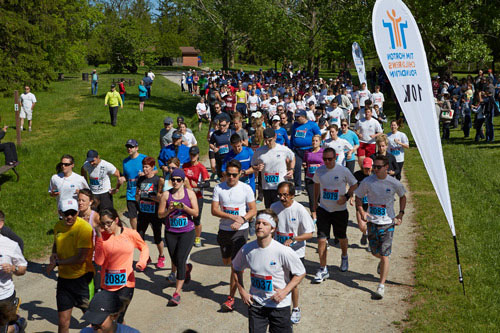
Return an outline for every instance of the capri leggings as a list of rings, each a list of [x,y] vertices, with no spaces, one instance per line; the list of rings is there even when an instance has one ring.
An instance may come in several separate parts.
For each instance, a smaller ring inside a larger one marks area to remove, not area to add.
[[[201,220],[203,204],[203,197],[199,198],[197,198],[198,205],[199,209],[199,213],[197,217],[193,218],[193,221],[195,226],[199,226],[201,224]]]
[[[184,280],[186,272],[186,262],[189,254],[192,248],[195,238],[195,233],[194,229],[190,231],[182,233],[174,233],[165,231],[165,239],[171,261],[177,268],[177,274],[176,276],[177,280]]]
[[[162,224],[162,220],[158,218],[156,214],[151,214],[139,212],[138,218],[137,229],[138,232],[143,239],[150,223],[152,225],[154,240],[154,244],[160,244],[162,240],[161,235]]]

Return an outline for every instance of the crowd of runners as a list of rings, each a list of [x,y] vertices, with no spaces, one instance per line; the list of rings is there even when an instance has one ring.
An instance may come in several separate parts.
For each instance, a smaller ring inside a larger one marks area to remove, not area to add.
[[[316,235],[318,258],[307,258],[317,263],[313,283],[320,283],[329,277],[327,257],[330,236],[340,247],[339,267],[341,272],[349,271],[347,228],[349,219],[348,204],[356,207],[356,221],[360,231],[359,243],[367,248],[379,262],[377,270],[380,280],[374,294],[378,300],[384,297],[394,231],[403,221],[406,203],[405,189],[400,181],[405,159],[405,150],[410,148],[407,136],[400,132],[404,120],[398,112],[395,120],[388,119],[384,112],[385,98],[391,96],[388,81],[383,75],[368,74],[369,84],[353,85],[348,71],[342,71],[338,78],[325,80],[314,73],[288,70],[283,72],[210,72],[201,74],[191,71],[182,75],[181,88],[200,98],[195,110],[199,121],[197,131],[201,131],[203,121],[208,123],[208,168],[202,163],[196,137],[183,118],[165,117],[159,137],[159,153],[149,156],[139,153],[139,143],[133,138],[124,141],[127,156],[118,168],[93,149],[88,151],[80,175],[73,171],[76,162],[71,155],[62,155],[47,191],[58,202],[53,216],[59,219],[54,228],[54,243],[46,273],[57,270],[57,304],[59,332],[68,332],[73,308],[80,308],[85,314],[83,318],[96,330],[108,332],[137,332],[124,324],[127,307],[133,299],[135,283],[134,271],[143,271],[150,264],[161,270],[170,262],[171,273],[166,279],[176,287],[166,305],[179,307],[184,285],[190,283],[193,266],[189,258],[193,246],[202,248],[202,215],[204,191],[212,191],[210,209],[212,218],[220,220],[217,238],[223,263],[230,267],[228,297],[220,306],[225,311],[234,311],[236,290],[248,308],[250,332],[292,332],[292,325],[300,323],[299,286],[305,275],[306,242]],[[435,78],[436,105],[445,130],[460,123],[464,129],[471,124],[470,110],[481,109],[486,123],[486,140],[494,140],[488,116],[495,113],[496,80],[487,77],[471,82]],[[2,306],[18,304],[11,275],[23,275],[27,264],[22,255],[22,241],[1,229],[6,216],[0,211],[0,244],[9,251],[2,254],[0,297]],[[128,226],[114,207],[114,196],[125,186]],[[150,225],[159,258],[151,258],[145,234]],[[22,318],[11,317],[9,332],[22,331],[27,324]],[[450,119],[444,118],[450,95],[459,103]],[[106,101],[121,106],[124,100],[113,88]],[[294,199],[301,194],[306,194],[309,202],[305,205]],[[250,272],[250,285],[245,287],[243,280],[245,270]],[[93,77],[92,94],[97,93],[97,75]],[[134,264],[134,249],[140,250],[139,260]],[[116,111],[110,105],[110,116],[116,121]],[[151,90],[146,90],[140,98],[143,103]],[[266,207],[258,211],[258,203]],[[476,129],[480,140],[482,132]]]

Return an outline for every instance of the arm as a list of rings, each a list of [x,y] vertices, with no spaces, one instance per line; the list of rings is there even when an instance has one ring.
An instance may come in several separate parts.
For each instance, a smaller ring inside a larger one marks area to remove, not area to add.
[[[306,274],[305,273],[301,275],[294,275],[284,289],[276,289],[275,293],[271,298],[274,302],[279,303],[302,281]]]
[[[341,196],[337,201],[338,206],[339,205],[342,205],[346,203],[348,199],[352,197],[354,191],[357,189],[358,185],[357,183],[349,187],[349,189],[345,196]]]
[[[291,159],[293,160],[287,159],[286,164],[287,162],[287,172],[286,176],[291,178],[293,175],[295,164],[295,158]]]
[[[64,259],[57,259],[59,265],[66,265],[81,264],[85,262],[86,258],[92,249],[90,248],[79,248],[78,251],[77,255]]]
[[[253,304],[252,295],[244,289],[242,271],[236,271],[233,269],[232,275],[237,287],[241,297],[243,301],[247,306],[251,306]]]
[[[109,94],[107,93],[105,97],[105,101],[104,106],[107,106],[108,104],[109,98]]]
[[[163,192],[160,199],[160,203],[158,209],[158,217],[160,218],[164,218],[170,214],[173,209],[171,208],[173,207],[166,207],[166,204],[169,197],[170,192],[168,191],[164,192]]]
[[[94,260],[97,265],[101,266],[104,264],[105,258],[104,246],[102,237],[99,226],[95,228],[96,232],[95,247],[94,256]]]
[[[117,193],[123,182],[120,176],[120,173],[118,169],[115,169],[115,172],[113,174],[117,179],[117,183],[115,188],[114,189],[110,189],[109,193],[113,194]]]
[[[88,175],[84,167],[82,165],[80,172],[81,170],[81,175],[87,182],[88,184]]]
[[[148,246],[139,234],[135,230],[131,233],[133,233],[133,239],[135,248],[137,248],[140,252],[140,256],[139,260],[136,265],[136,267],[142,270],[147,266],[147,262],[149,258],[149,248]]]
[[[402,219],[404,214],[404,212],[406,205],[406,197],[404,194],[401,198],[400,196],[399,207],[400,205],[400,210],[399,214],[395,217],[395,223],[396,225],[400,225],[402,223]]]
[[[235,222],[241,223],[241,226],[244,222],[241,216],[229,214],[224,212],[220,209],[220,205],[218,201],[212,201],[211,208],[211,212],[214,217],[216,217],[230,219]]]

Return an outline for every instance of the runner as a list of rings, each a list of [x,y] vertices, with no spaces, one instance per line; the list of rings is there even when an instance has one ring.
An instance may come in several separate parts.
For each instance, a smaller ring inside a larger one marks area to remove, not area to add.
[[[25,91],[20,97],[21,106],[21,110],[19,114],[20,122],[20,128],[22,132],[24,128],[24,120],[27,119],[28,121],[28,129],[30,133],[32,129],[32,117],[33,111],[37,102],[35,95],[31,92],[31,88],[29,86],[25,86]]]
[[[320,262],[320,266],[314,279],[314,283],[320,283],[329,276],[327,265],[327,239],[330,235],[330,228],[333,227],[334,237],[340,241],[341,253],[342,251],[340,270],[345,273],[348,269],[348,257],[347,253],[348,245],[348,241],[346,233],[348,222],[348,212],[346,206],[346,201],[351,197],[353,192],[357,187],[357,181],[349,170],[341,165],[335,162],[335,149],[328,147],[323,152],[323,159],[325,164],[317,169],[312,180],[315,182],[314,193],[314,205],[321,205],[316,210],[317,214],[318,240],[318,250]],[[349,185],[349,189],[346,194],[346,185]]]
[[[401,180],[401,176],[404,163],[404,150],[409,148],[409,142],[407,137],[405,133],[399,131],[399,128],[402,128],[403,124],[403,119],[391,121],[391,133],[387,137],[389,144],[389,151],[395,158],[399,168],[399,172],[396,176],[396,179]]]
[[[359,146],[359,141],[358,137],[355,132],[349,129],[349,120],[343,119],[341,122],[341,132],[339,133],[339,137],[349,142],[353,147],[353,151],[350,158],[346,156],[346,167],[354,174],[355,165],[356,159],[356,153]]]
[[[221,119],[219,122],[219,130],[215,131],[212,135],[209,142],[211,149],[215,152],[216,168],[218,177],[222,179],[222,163],[226,155],[230,150],[230,138],[234,131],[229,128],[229,121],[225,119]]]
[[[337,99],[333,99],[330,104],[331,106],[327,111],[327,116],[329,124],[331,125],[335,124],[339,129],[341,126],[341,120],[345,119],[346,118],[343,110],[338,106],[338,102]]]
[[[398,164],[397,164],[395,156],[389,153],[388,152],[388,142],[387,135],[383,134],[376,138],[376,145],[377,149],[376,153],[370,156],[373,161],[377,155],[387,156],[389,163],[388,174],[393,177],[397,177],[400,172]]]
[[[225,175],[227,180],[214,188],[211,209],[212,216],[220,218],[219,230],[217,237],[217,241],[220,247],[224,265],[230,266],[232,261],[242,246],[246,243],[248,236],[248,221],[254,217],[256,212],[256,206],[254,194],[250,186],[239,181],[241,174],[242,167],[240,162],[236,160],[231,160],[227,165]],[[236,283],[232,268],[231,267],[230,284],[230,289],[228,298],[222,305],[222,309],[226,311],[233,311],[234,307],[234,297],[236,290]]]
[[[274,130],[277,136],[276,143],[282,145],[289,147],[290,145],[289,138],[287,132],[285,128],[280,127],[280,123],[281,119],[280,115],[274,115],[271,120],[272,127]],[[286,114],[285,117],[286,119]]]
[[[168,303],[169,306],[176,306],[180,304],[180,294],[184,283],[189,283],[191,279],[192,264],[186,264],[187,260],[195,239],[194,223],[192,218],[198,216],[199,210],[196,195],[193,191],[184,187],[185,175],[183,170],[179,168],[174,170],[171,175],[173,188],[162,194],[158,214],[161,219],[166,217],[165,232],[165,239],[172,264],[172,275],[177,270],[175,291]]]
[[[241,137],[236,133],[231,136],[230,141],[232,149],[226,156],[223,162],[222,168],[222,172],[226,172],[227,168],[227,164],[233,159],[238,160],[241,164],[241,176],[240,181],[249,185],[250,185],[254,193],[256,192],[255,183],[255,176],[253,167],[251,165],[251,161],[254,154],[253,150],[245,145],[244,147]]]
[[[164,119],[164,126],[165,127],[160,130],[160,148],[162,148],[169,145],[173,143],[172,137],[173,133],[177,130],[173,127],[173,120],[170,116],[165,118]]]
[[[276,202],[271,205],[271,209],[275,212],[278,217],[278,223],[275,235],[275,239],[283,245],[291,247],[299,257],[304,265],[305,257],[306,240],[311,239],[315,228],[313,221],[310,215],[304,206],[294,200],[295,194],[295,188],[293,182],[281,182],[278,187],[278,196],[280,201]],[[297,324],[301,321],[301,311],[299,307],[299,291],[297,285],[292,291],[292,301],[293,305],[291,317],[292,323]]]
[[[115,209],[111,208],[100,211],[100,221],[94,224],[94,228],[96,233],[95,250],[95,261],[97,265],[101,266],[101,278],[100,285],[104,292],[106,291],[116,293],[121,300],[127,304],[119,315],[117,320],[120,324],[124,323],[124,318],[128,305],[131,301],[134,293],[135,283],[135,277],[132,265],[133,263],[134,249],[140,250],[140,259],[135,265],[141,271],[145,269],[149,256],[149,248],[135,229],[125,228]]]
[[[276,132],[271,128],[266,128],[264,131],[264,138],[265,146],[260,147],[255,153],[251,161],[253,168],[261,173],[261,180],[263,189],[264,201],[266,208],[270,207],[272,203],[277,201],[277,187],[279,183],[285,180],[285,178],[292,178],[294,169],[295,157],[292,151],[288,148],[284,146],[276,144]]]
[[[324,165],[323,158],[323,150],[325,149],[320,146],[321,142],[321,135],[314,135],[312,141],[312,150],[305,153],[304,157],[304,161],[306,172],[306,176],[305,180],[309,203],[309,207],[314,223],[316,223],[317,217],[316,211],[316,207],[314,204],[314,183],[313,178],[316,171],[320,166]]]
[[[290,309],[291,300],[290,293],[305,277],[306,271],[298,255],[289,247],[284,246],[272,239],[278,220],[276,215],[270,208],[259,212],[257,217],[256,230],[257,240],[247,244],[239,251],[233,262],[234,271],[233,275],[243,302],[249,307],[249,332],[266,333],[269,325],[269,332],[292,332]],[[248,292],[243,288],[243,272],[245,268],[250,268],[251,286]]]
[[[372,174],[373,161],[370,157],[366,157],[363,161],[363,169],[354,172],[354,176],[358,182],[359,185],[364,179]],[[368,235],[367,232],[366,221],[362,217],[361,213],[356,206],[356,216],[359,230],[362,232],[362,236],[360,242],[361,245],[367,245],[367,239]],[[366,212],[368,209],[368,201],[367,196],[363,196],[361,200],[363,204],[363,208]],[[350,200],[351,206],[353,203],[353,196]]]
[[[375,174],[368,177],[362,181],[359,187],[355,192],[356,196],[356,205],[362,216],[363,220],[367,221],[368,235],[369,244],[372,255],[380,259],[380,282],[374,296],[379,299],[383,299],[385,290],[384,284],[386,280],[389,270],[389,255],[391,254],[394,229],[395,225],[401,225],[406,203],[406,199],[404,186],[396,179],[392,177],[388,177],[387,171],[389,162],[386,156],[376,156],[373,166]],[[394,195],[396,194],[400,197],[399,204],[399,212],[397,216],[394,211]],[[362,200],[363,196],[367,196],[368,202],[368,211],[364,211]]]
[[[59,210],[63,220],[58,221],[54,228],[54,242],[50,258],[50,262],[45,269],[49,275],[57,265],[58,267],[58,274],[56,294],[58,317],[58,332],[63,333],[69,333],[69,328],[71,317],[73,307],[79,307],[84,313],[88,307],[90,296],[90,284],[94,275],[94,267],[92,263],[92,255],[93,251],[92,236],[93,230],[89,223],[77,216],[78,212],[78,202],[74,199],[67,199],[59,203]]]
[[[198,130],[201,131],[202,125],[204,119],[208,121],[210,124],[211,119],[210,114],[205,103],[205,101],[204,97],[201,97],[199,102],[196,107],[196,111],[198,118]]]
[[[365,110],[365,117],[358,120],[355,126],[355,131],[359,138],[360,145],[357,151],[358,155],[358,163],[361,168],[362,164],[364,158],[370,156],[375,153],[375,140],[377,136],[383,134],[383,132],[379,122],[372,118],[372,111],[370,107]]]
[[[247,116],[247,107],[248,95],[247,91],[243,90],[243,88],[242,84],[239,84],[238,89],[238,90],[235,95],[236,95],[236,103],[237,101],[236,107],[236,111],[237,111],[242,114],[242,115],[245,119]]]
[[[241,141],[244,146],[248,146],[249,144],[249,139],[247,131],[243,128],[243,122],[242,124],[243,119],[240,113],[234,113],[232,118],[232,122],[234,130],[241,138]]]
[[[138,215],[137,230],[142,239],[145,239],[145,234],[150,224],[151,224],[153,232],[154,242],[157,247],[159,255],[157,263],[157,268],[163,268],[165,265],[165,259],[163,251],[164,250],[164,246],[161,233],[163,220],[158,217],[158,205],[164,186],[164,179],[158,176],[154,173],[155,163],[155,159],[151,157],[145,157],[142,162],[143,175],[139,177],[137,181],[135,198],[139,210]]]
[[[199,162],[199,148],[196,146],[191,147],[189,152],[191,161],[183,165],[183,169],[190,186],[196,194],[198,204],[199,212],[198,216],[192,218],[195,226],[195,234],[194,247],[201,247],[201,233],[202,231],[201,220],[203,205],[203,189],[210,186],[209,182],[210,178],[207,170],[203,164]]]
[[[178,131],[181,133],[182,137],[183,144],[189,147],[195,146],[199,145],[194,135],[187,127],[186,123],[182,122],[181,121],[178,125]]]
[[[123,108],[123,103],[122,99],[120,95],[116,90],[115,88],[116,88],[115,84],[111,84],[110,91],[106,93],[105,99],[104,106],[108,106],[109,103],[109,111],[110,115],[111,123],[112,126],[116,126],[118,110],[118,106],[120,106],[122,110]]]
[[[354,149],[352,145],[346,140],[338,137],[339,127],[335,124],[328,126],[330,138],[324,141],[324,147],[330,147],[334,149],[336,153],[336,163],[340,165],[345,166],[345,159],[351,159]],[[347,154],[343,153],[347,150]]]
[[[87,153],[87,158],[81,169],[81,174],[85,179],[89,178],[90,189],[99,202],[99,210],[107,208],[113,208],[113,199],[112,195],[116,194],[122,184],[122,179],[120,178],[120,174],[118,170],[113,164],[101,159],[97,151],[93,150],[89,150]],[[109,175],[114,175],[117,179],[116,187],[111,189],[111,181]]]
[[[173,157],[177,157],[182,165],[183,164],[189,162],[189,147],[188,147],[182,143],[182,135],[179,131],[175,131],[172,135],[173,142],[169,145],[162,148],[159,154],[158,159],[158,163],[164,174],[169,171],[166,164],[169,159]]]

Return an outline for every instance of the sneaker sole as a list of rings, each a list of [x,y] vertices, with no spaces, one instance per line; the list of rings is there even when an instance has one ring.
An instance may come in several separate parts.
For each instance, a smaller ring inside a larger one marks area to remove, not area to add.
[[[168,302],[167,306],[178,306],[180,303],[180,301],[175,301],[172,299]]]
[[[381,295],[377,293],[375,293],[374,298],[377,300],[383,299],[384,296]]]
[[[222,303],[222,307],[221,305],[223,311],[227,312],[231,312],[235,309],[232,307],[230,307],[224,303],[223,305]]]

